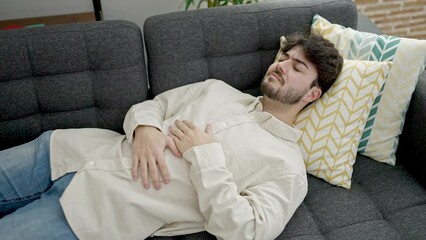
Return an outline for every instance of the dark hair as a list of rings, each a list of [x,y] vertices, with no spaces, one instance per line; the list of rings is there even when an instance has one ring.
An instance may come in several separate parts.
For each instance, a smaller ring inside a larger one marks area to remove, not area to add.
[[[301,48],[304,52],[307,59],[314,64],[318,73],[318,78],[312,83],[311,87],[315,86],[319,86],[324,94],[331,86],[332,86],[341,71],[343,64],[343,59],[340,55],[338,51],[331,42],[321,36],[317,35],[310,35],[294,34],[286,37],[286,41],[285,45],[280,49],[284,53],[297,46]]]

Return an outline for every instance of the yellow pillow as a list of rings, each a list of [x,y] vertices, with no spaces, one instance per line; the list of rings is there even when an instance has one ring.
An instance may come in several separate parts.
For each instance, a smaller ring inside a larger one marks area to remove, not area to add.
[[[352,168],[356,157],[358,144],[373,102],[380,90],[391,67],[392,63],[388,62],[383,62],[348,60],[345,59],[342,71],[338,78],[331,88],[318,100],[303,110],[298,116],[295,122],[295,126],[303,131],[299,144],[303,155],[308,173],[335,185],[350,189],[351,185]]]

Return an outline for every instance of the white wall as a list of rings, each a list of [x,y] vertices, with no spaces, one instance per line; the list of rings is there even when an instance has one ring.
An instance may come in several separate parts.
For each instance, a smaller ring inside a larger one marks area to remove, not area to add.
[[[92,0],[0,0],[0,21],[5,20],[27,18],[58,15],[75,13],[90,12],[94,11]],[[141,27],[147,17],[158,14],[184,10],[183,0],[101,0],[104,20],[123,19],[133,21]]]
[[[136,23],[142,28],[144,22],[147,17],[154,15],[171,12],[184,10],[183,0],[101,0],[102,7],[104,20],[117,20],[115,19],[129,20]]]
[[[94,12],[92,0],[0,0],[0,20],[5,20],[27,18],[47,16],[59,15],[75,13],[90,12]],[[121,0],[117,0],[118,2]]]
[[[183,11],[185,7],[184,0],[101,0],[101,3],[103,12],[103,16],[105,20],[116,20],[118,19],[129,20],[136,23],[142,28],[144,22],[147,17],[154,15],[171,12],[178,11]],[[188,9],[195,9],[199,1],[194,1],[196,5],[191,5]],[[207,7],[206,3],[201,4],[201,8]],[[269,1],[267,0],[259,0],[259,2]]]
[[[0,21],[5,20],[37,17],[58,15],[74,13],[90,12],[94,11],[92,0],[0,0]],[[136,23],[142,28],[144,22],[147,17],[154,15],[171,12],[184,10],[183,0],[101,0],[104,20],[114,20],[116,19],[129,20]],[[196,7],[190,7],[190,9],[194,9]],[[259,0],[263,2],[267,0]],[[206,7],[205,4],[201,7]]]

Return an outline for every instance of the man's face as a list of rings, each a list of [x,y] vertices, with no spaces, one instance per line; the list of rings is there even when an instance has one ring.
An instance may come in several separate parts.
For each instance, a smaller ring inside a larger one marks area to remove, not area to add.
[[[317,71],[313,63],[307,60],[303,51],[300,47],[297,46],[282,54],[279,60],[270,66],[261,84],[261,90],[264,95],[265,96],[273,100],[292,105],[299,102],[311,89],[311,84],[317,79],[318,75]]]

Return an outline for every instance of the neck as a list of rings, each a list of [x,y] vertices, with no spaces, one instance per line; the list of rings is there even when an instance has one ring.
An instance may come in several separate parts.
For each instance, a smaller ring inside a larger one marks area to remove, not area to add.
[[[271,114],[276,118],[280,120],[290,126],[293,125],[294,122],[298,113],[302,110],[303,106],[302,108],[299,104],[290,105],[275,101],[263,95],[262,99],[263,111],[267,112]]]

